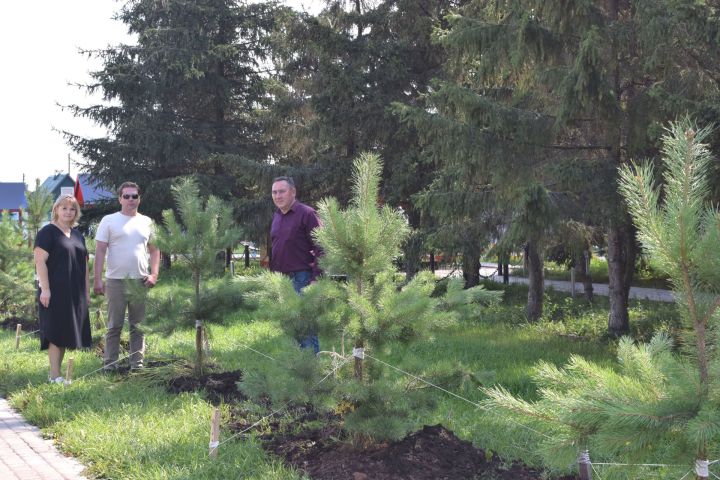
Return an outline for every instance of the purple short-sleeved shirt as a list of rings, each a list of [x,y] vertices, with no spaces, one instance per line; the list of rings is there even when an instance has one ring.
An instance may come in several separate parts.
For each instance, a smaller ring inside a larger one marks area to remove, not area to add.
[[[276,272],[289,273],[307,270],[313,271],[315,277],[319,272],[315,258],[322,253],[313,240],[311,232],[320,225],[316,210],[296,200],[285,215],[278,209],[274,212],[271,228],[271,235],[272,251],[270,269]]]

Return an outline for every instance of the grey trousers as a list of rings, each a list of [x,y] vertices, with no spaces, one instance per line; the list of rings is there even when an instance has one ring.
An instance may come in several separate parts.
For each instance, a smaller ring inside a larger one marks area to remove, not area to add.
[[[126,280],[114,279],[105,279],[105,293],[108,304],[108,325],[105,340],[105,347],[104,362],[105,368],[112,369],[116,368],[119,355],[119,346],[121,333],[124,323],[127,310],[130,332],[130,368],[139,368],[143,366],[143,361],[145,348],[144,335],[139,324],[144,320],[146,308],[144,295],[132,299],[125,284]],[[141,288],[145,288],[140,279],[127,281],[138,282]]]

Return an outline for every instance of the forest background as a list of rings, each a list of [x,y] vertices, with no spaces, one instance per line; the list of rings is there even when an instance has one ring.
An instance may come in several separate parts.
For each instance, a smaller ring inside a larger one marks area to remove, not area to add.
[[[479,258],[494,255],[504,264],[512,254],[522,252],[529,277],[526,317],[533,322],[543,314],[543,259],[550,258],[577,268],[582,281],[589,282],[588,260],[598,248],[607,256],[610,291],[609,333],[616,336],[629,331],[628,294],[639,253],[633,226],[617,194],[617,168],[632,159],[657,157],[662,126],[685,115],[704,125],[717,119],[720,72],[720,16],[713,2],[553,1],[498,2],[457,0],[329,0],[318,14],[308,14],[273,2],[251,3],[222,0],[134,0],[124,3],[118,16],[138,42],[85,53],[103,60],[86,90],[101,93],[108,104],[68,106],[76,116],[86,117],[107,130],[105,137],[89,138],[64,131],[65,138],[83,160],[82,168],[110,187],[131,178],[143,187],[143,211],[159,221],[162,211],[172,206],[171,186],[178,177],[195,176],[200,189],[229,202],[247,240],[265,243],[273,207],[268,194],[273,176],[293,175],[302,200],[313,205],[328,195],[347,202],[352,161],[360,152],[376,152],[384,161],[381,202],[403,210],[413,231],[404,246],[403,267],[410,278],[419,270],[422,254],[432,251],[459,254],[467,287],[479,283]],[[83,220],[88,227],[117,205],[87,209]],[[712,151],[718,147],[716,133],[708,139]]]

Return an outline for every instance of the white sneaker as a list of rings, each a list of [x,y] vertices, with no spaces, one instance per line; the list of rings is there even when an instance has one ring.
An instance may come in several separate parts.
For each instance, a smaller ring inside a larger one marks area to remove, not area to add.
[[[48,377],[49,383],[56,384],[68,385],[72,382],[71,381],[65,380],[64,377],[60,376],[53,379],[53,378]]]

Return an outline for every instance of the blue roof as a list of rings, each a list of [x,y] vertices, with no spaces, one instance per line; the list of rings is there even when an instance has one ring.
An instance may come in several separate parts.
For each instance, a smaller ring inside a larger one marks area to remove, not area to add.
[[[23,182],[0,182],[0,210],[15,210],[19,208],[27,208],[25,194],[26,187]]]
[[[57,173],[51,176],[50,176],[42,183],[41,187],[45,188],[49,192],[52,194],[53,198],[57,197],[61,192],[60,187],[74,187],[75,182],[69,174],[65,173]]]
[[[115,199],[116,195],[113,191],[107,189],[89,174],[79,174],[78,179],[83,197],[83,202],[86,204],[96,203],[102,201]]]

